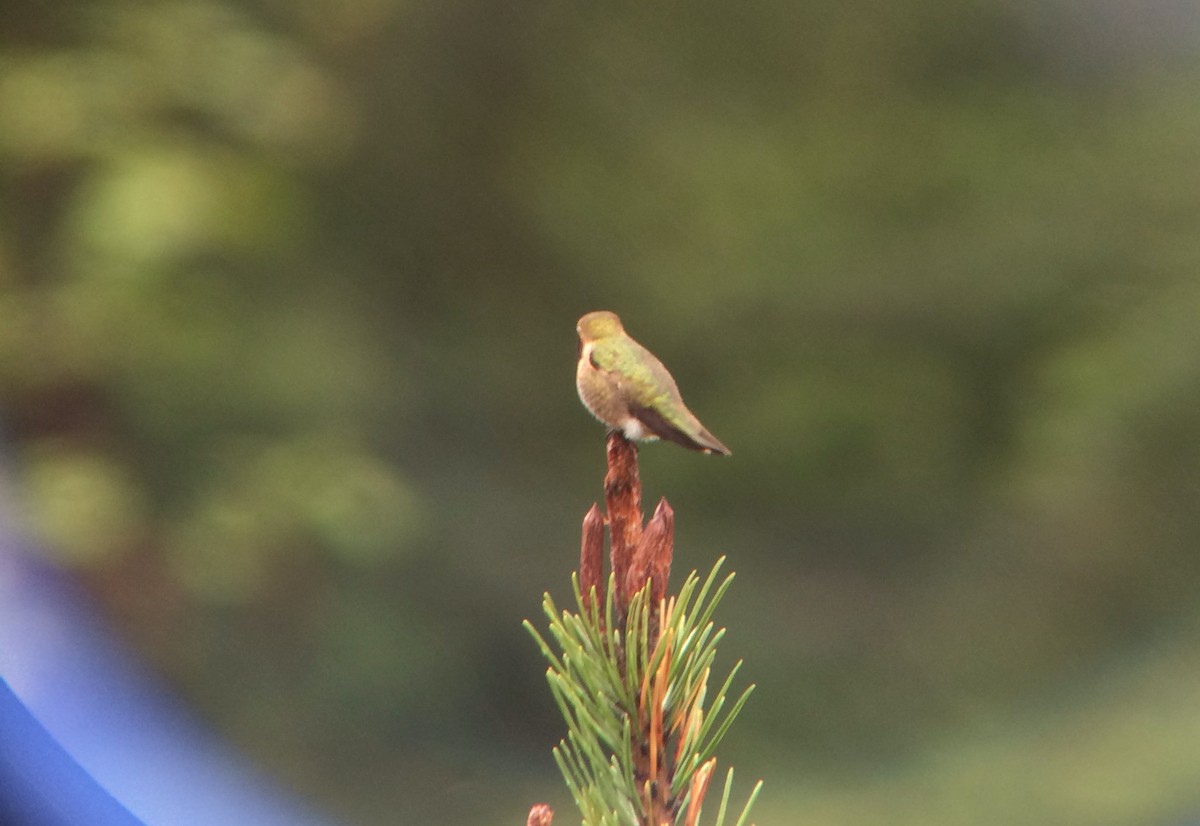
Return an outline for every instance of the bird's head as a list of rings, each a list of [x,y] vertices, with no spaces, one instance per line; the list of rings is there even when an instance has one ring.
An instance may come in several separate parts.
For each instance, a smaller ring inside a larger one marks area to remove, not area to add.
[[[615,313],[608,311],[595,311],[586,314],[580,318],[577,324],[577,330],[582,344],[625,333],[619,317]]]

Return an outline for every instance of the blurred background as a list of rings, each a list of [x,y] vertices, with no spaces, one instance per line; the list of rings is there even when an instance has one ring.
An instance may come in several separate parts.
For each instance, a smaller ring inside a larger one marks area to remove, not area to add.
[[[578,823],[549,753],[563,731],[522,618],[538,619],[542,592],[566,599],[584,511],[602,493],[603,431],[578,404],[573,385],[576,317],[609,308],[672,368],[691,407],[735,453],[728,461],[655,444],[641,450],[646,502],[668,495],[677,513],[676,578],[727,553],[738,578],[717,618],[730,629],[722,653],[760,687],[718,756],[737,767],[741,797],[758,776],[767,784],[754,818],[761,824],[1183,824],[1200,818],[1200,10],[1191,1],[760,1],[679,8],[450,0],[109,0],[61,4],[9,0],[0,25],[0,419],[17,529],[76,579],[141,660],[212,728],[285,787],[343,824],[516,824],[538,799]]]

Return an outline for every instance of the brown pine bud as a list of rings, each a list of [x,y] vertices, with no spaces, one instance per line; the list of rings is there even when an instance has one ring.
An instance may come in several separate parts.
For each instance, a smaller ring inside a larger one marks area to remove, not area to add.
[[[603,552],[604,518],[596,504],[593,504],[583,519],[579,575],[580,589],[586,606],[592,606],[592,591],[595,590],[596,607],[603,606],[605,599],[605,590],[603,580]]]
[[[537,804],[531,808],[527,821],[527,826],[551,826],[553,815],[553,811],[547,804]]]

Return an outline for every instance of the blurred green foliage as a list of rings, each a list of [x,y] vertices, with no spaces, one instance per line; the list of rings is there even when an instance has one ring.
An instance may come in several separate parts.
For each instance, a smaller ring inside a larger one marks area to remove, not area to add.
[[[1170,4],[968,3],[747,3],[685,9],[458,2],[214,0],[48,4],[16,0],[0,28],[0,409],[28,522],[62,564],[80,572],[133,643],[230,738],[352,823],[511,823],[558,785],[548,747],[559,735],[536,655],[519,629],[546,589],[562,592],[574,562],[579,518],[601,488],[603,441],[572,390],[575,317],[608,307],[671,366],[690,404],[736,452],[725,462],[653,445],[642,452],[647,498],[669,495],[678,515],[677,567],[703,567],[724,551],[740,575],[723,617],[760,690],[728,742],[738,771],[766,777],[762,823],[1150,823],[1200,806],[1197,679],[1200,422],[1200,62],[1194,17]]]

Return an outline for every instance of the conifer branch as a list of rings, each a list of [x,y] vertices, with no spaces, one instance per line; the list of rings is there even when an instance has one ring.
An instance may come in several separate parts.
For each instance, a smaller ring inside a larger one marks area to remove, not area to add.
[[[714,753],[754,688],[748,686],[725,712],[733,682],[742,665],[739,660],[709,701],[708,688],[717,646],[725,632],[713,625],[712,614],[733,580],[732,573],[718,579],[725,558],[719,559],[702,582],[694,570],[685,579],[676,597],[666,594],[673,552],[674,512],[663,498],[649,521],[643,528],[636,447],[617,432],[609,435],[605,484],[606,516],[594,504],[583,519],[579,573],[572,578],[576,611],[560,610],[547,593],[542,604],[554,646],[527,620],[525,624],[549,663],[546,678],[567,726],[567,735],[554,750],[554,758],[583,817],[583,826],[700,826],[704,803],[717,763]],[[724,826],[734,772],[728,770],[714,826]],[[549,826],[553,813],[545,806],[530,811],[529,826]],[[602,577],[604,524],[609,528],[610,570],[606,583]],[[762,783],[758,783],[742,810],[736,826],[743,826]]]

